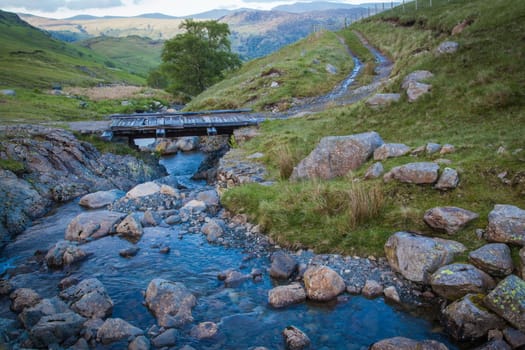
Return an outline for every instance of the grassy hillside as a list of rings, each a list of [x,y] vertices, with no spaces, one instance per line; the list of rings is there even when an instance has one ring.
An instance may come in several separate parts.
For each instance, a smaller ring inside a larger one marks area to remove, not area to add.
[[[348,44],[353,34],[338,36],[332,32],[324,31],[313,34],[307,38],[284,48],[266,57],[248,62],[235,74],[214,86],[195,98],[186,108],[193,110],[248,107],[258,110],[285,110],[292,106],[295,99],[320,95],[328,92],[352,70],[353,64],[346,47],[339,39],[347,39]],[[325,67],[330,64],[337,68],[337,74],[330,74]],[[357,48],[356,52],[362,51],[358,40],[353,40],[350,45]]]
[[[111,37],[103,36],[89,39],[76,43],[76,44],[89,49],[103,56],[110,58],[113,65],[136,75],[146,78],[150,70],[157,68],[161,63],[161,54],[163,46],[163,42],[137,36],[119,37]]]
[[[474,211],[481,215],[480,219],[454,237],[472,248],[483,244],[475,237],[474,228],[486,228],[488,214],[496,203],[512,204],[525,209],[525,71],[522,66],[525,61],[525,2],[509,0],[434,0],[432,8],[420,8],[416,11],[412,3],[352,25],[350,30],[359,30],[373,43],[393,58],[395,65],[389,84],[383,88],[385,92],[400,92],[402,78],[414,70],[427,69],[434,73],[431,93],[411,104],[404,96],[398,103],[379,109],[372,109],[361,102],[351,106],[329,109],[321,113],[298,119],[267,122],[261,128],[262,135],[243,146],[247,153],[264,152],[265,162],[274,178],[280,179],[274,187],[247,185],[228,191],[222,200],[231,210],[246,213],[263,227],[279,243],[325,251],[383,255],[384,241],[397,230],[410,230],[435,235],[422,221],[424,211],[435,206],[453,205]],[[395,183],[383,183],[382,179],[362,181],[362,175],[372,161],[354,173],[338,180],[294,183],[288,181],[289,170],[314,149],[321,137],[331,135],[346,135],[373,130],[379,132],[386,142],[401,142],[415,148],[430,142],[455,144],[456,152],[445,156],[435,155],[408,156],[383,161],[386,171],[394,166],[415,161],[432,161],[444,156],[452,162],[449,166],[458,170],[461,178],[460,186],[454,191],[440,192],[429,187]],[[434,49],[444,40],[456,40],[459,44],[458,53],[436,56]],[[452,36],[451,31],[455,25],[465,20],[470,24],[461,34]],[[365,200],[373,212],[369,218],[360,211]],[[239,98],[239,107],[250,106],[249,101]],[[250,91],[255,96],[265,95],[265,89]],[[218,88],[213,94],[219,96],[223,93]],[[267,62],[260,61],[260,72]],[[286,64],[294,65],[291,58]]]
[[[131,95],[126,99],[134,99],[134,103],[124,107],[119,100],[91,101],[88,95],[67,95],[63,93],[70,87],[90,87],[109,84],[130,85],[144,85],[145,79],[119,68],[120,63],[84,47],[80,47],[55,40],[46,33],[27,24],[14,14],[0,11],[0,62],[0,90],[10,89],[15,91],[16,96],[0,96],[0,122],[57,121],[79,119],[96,119],[111,113],[131,111],[133,106],[138,104],[141,108],[158,95],[155,91],[147,96]],[[51,90],[57,87],[62,88],[62,93],[56,94]],[[157,98],[165,98],[164,94]]]

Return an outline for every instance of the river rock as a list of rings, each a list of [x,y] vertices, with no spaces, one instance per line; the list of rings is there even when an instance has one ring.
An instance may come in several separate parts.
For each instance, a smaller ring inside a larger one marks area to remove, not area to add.
[[[224,231],[220,224],[215,220],[211,219],[201,227],[201,232],[206,235],[208,242],[215,242],[221,237],[224,235]]]
[[[438,178],[439,165],[431,162],[418,162],[416,163],[411,163],[399,166],[392,168],[389,172],[385,174],[383,178],[387,182],[391,180],[396,180],[407,183],[422,184],[430,184],[435,183]]]
[[[368,168],[364,176],[365,179],[372,179],[380,177],[383,173],[384,172],[384,168],[381,162],[376,162]]]
[[[87,258],[88,254],[83,250],[76,245],[70,242],[64,241],[60,241],[55,244],[47,253],[45,257],[45,261],[48,267],[53,268],[59,269],[65,266],[68,266],[81,261]]]
[[[96,209],[104,207],[112,203],[125,195],[123,191],[117,190],[111,190],[109,191],[99,191],[85,195],[80,199],[79,204],[84,207],[91,209]]]
[[[140,250],[140,248],[138,247],[133,246],[119,251],[119,255],[125,258],[130,258],[136,256]]]
[[[6,279],[0,279],[0,297],[9,295],[13,290],[13,287],[10,281]]]
[[[390,300],[394,302],[399,303],[401,302],[401,300],[396,288],[394,286],[390,286],[386,288],[383,291],[385,299]]]
[[[402,83],[402,89],[408,89],[410,83],[413,82],[420,82],[431,78],[435,75],[429,71],[423,70],[419,70],[411,73],[407,75],[404,79]]]
[[[96,212],[85,212],[80,214],[71,221],[66,229],[65,238],[66,240],[83,242],[89,240],[101,238],[110,234],[116,232],[116,228],[121,221],[126,215],[121,213],[109,211],[98,211]]]
[[[500,318],[486,309],[483,304],[483,296],[471,294],[466,294],[463,298],[452,303],[443,310],[442,317],[443,322],[448,333],[455,339],[459,341],[474,341],[486,337],[490,329],[502,329],[505,325],[505,321]]]
[[[150,282],[146,291],[145,301],[147,306],[152,312],[157,319],[160,326],[168,328],[177,327],[193,321],[192,309],[196,304],[196,299],[182,283],[174,282],[158,278]]]
[[[383,286],[378,282],[374,280],[366,280],[365,284],[361,292],[363,296],[367,297],[368,298],[375,298],[383,294]]]
[[[377,132],[368,132],[347,136],[331,136],[322,138],[317,147],[304,159],[294,168],[291,179],[295,180],[302,179],[311,179],[315,178],[328,179],[344,176],[350,171],[359,168],[366,160],[370,158],[376,148],[382,145],[383,141]]]
[[[409,153],[411,149],[404,144],[398,143],[386,143],[374,150],[373,156],[374,160],[384,160],[388,158],[399,157],[405,155]]]
[[[60,293],[60,297],[70,303],[71,309],[83,316],[89,318],[105,318],[111,315],[113,308],[113,302],[109,296],[104,286],[98,279],[92,278],[83,280],[79,283],[64,290]]]
[[[344,291],[345,291],[346,287],[344,280],[338,273],[326,266],[310,266],[305,272],[303,278],[306,290],[307,297],[310,299],[320,301],[325,301],[332,300]]]
[[[458,242],[436,238],[431,238],[404,232],[397,232],[388,239],[385,245],[385,254],[390,265],[393,270],[401,274],[410,281],[428,283],[431,275],[441,266],[451,263],[456,255],[461,253],[466,250],[465,246]]]
[[[28,307],[32,307],[39,303],[42,299],[39,294],[35,291],[31,289],[27,288],[19,288],[10,294],[10,298],[12,302],[11,309],[16,312],[20,312],[24,309]]]
[[[297,271],[298,264],[294,257],[287,253],[283,251],[278,251],[273,253],[271,257],[271,265],[269,273],[271,277],[278,279],[287,279],[291,277],[293,273]]]
[[[159,348],[172,347],[176,345],[177,341],[177,339],[179,335],[177,330],[173,328],[164,331],[160,334],[156,336],[152,339],[152,344],[153,344],[155,348]]]
[[[447,265],[440,268],[433,274],[430,281],[433,291],[442,297],[451,300],[455,300],[460,298],[469,293],[484,293],[493,288],[496,285],[494,279],[484,272],[469,264],[465,264],[455,263],[456,264]]]
[[[300,303],[306,300],[306,294],[304,288],[298,283],[293,283],[293,284],[275,287],[268,292],[268,299],[269,303],[272,307],[279,308],[285,307],[293,304]]]
[[[218,207],[220,204],[220,199],[218,194],[216,190],[210,190],[206,191],[202,191],[197,194],[197,200],[200,201],[204,202],[207,207]]]
[[[406,91],[409,103],[410,102],[414,102],[424,95],[428,93],[429,93],[432,88],[431,84],[422,83],[420,82],[413,81],[411,82],[410,82]]]
[[[161,194],[173,197],[177,199],[180,199],[180,194],[179,190],[170,185],[162,184],[160,187],[160,194]]]
[[[155,142],[155,151],[162,155],[166,155],[175,154],[178,152],[179,148],[176,140],[166,139],[161,139]]]
[[[72,338],[78,338],[83,325],[83,323],[87,320],[74,312],[66,312],[42,317],[39,321],[30,331],[29,336],[35,347],[42,348],[47,348],[52,344],[61,344],[65,341]]]
[[[243,274],[243,273],[237,270],[233,269],[226,269],[228,270],[222,272],[218,274],[218,279],[224,282],[226,286],[232,288],[232,287],[236,287],[242,284],[243,282],[248,280],[252,278],[252,276],[250,275]]]
[[[38,323],[40,319],[44,316],[48,316],[60,313],[71,312],[67,305],[58,298],[56,297],[49,299],[43,299],[37,304],[31,307],[28,307],[23,310],[18,317],[26,329],[31,329],[34,325]]]
[[[490,241],[496,242],[516,244],[518,245],[525,246],[525,210],[512,205],[495,205],[494,209],[489,213],[488,217],[489,223],[486,232],[486,239]]]
[[[151,346],[150,341],[146,337],[141,335],[137,337],[130,342],[128,346],[128,350],[150,350]]]
[[[189,202],[184,205],[181,209],[181,212],[184,212],[190,214],[196,214],[204,212],[207,208],[206,203],[202,201],[198,200],[190,200]]]
[[[156,194],[160,192],[160,187],[157,183],[153,182],[145,182],[147,183],[143,183],[136,186],[126,193],[126,197],[129,198],[134,199],[138,198],[152,195]]]
[[[435,229],[451,234],[456,233],[472,221],[480,217],[479,215],[468,210],[456,207],[436,207],[425,212],[423,220],[424,220],[426,224]]]
[[[287,350],[299,350],[307,348],[310,346],[311,342],[308,336],[298,328],[294,326],[287,326],[283,331],[283,335],[286,345]]]
[[[141,224],[145,227],[155,227],[160,225],[162,221],[161,215],[157,212],[149,209],[145,211],[141,221]]]
[[[494,243],[485,245],[474,251],[470,252],[469,257],[470,262],[477,267],[482,270],[493,276],[500,277],[504,277],[512,273],[514,268],[510,249],[506,244],[500,243]]]
[[[525,332],[522,332],[513,328],[506,328],[502,331],[506,341],[511,345],[512,349],[523,349],[524,346],[525,348]]]
[[[202,322],[195,326],[191,329],[190,334],[192,337],[200,340],[214,337],[218,332],[218,325],[213,322]]]
[[[485,304],[493,311],[521,331],[525,333],[525,281],[514,275],[509,275],[497,285],[497,287],[488,294],[485,299]]]
[[[452,41],[444,41],[436,48],[436,52],[438,55],[447,54],[451,54],[455,53],[458,49],[460,45],[456,42]]]
[[[443,171],[438,181],[434,187],[439,190],[445,191],[457,188],[457,187],[459,183],[459,176],[458,172],[454,169],[446,167]]]
[[[143,236],[144,230],[142,224],[140,220],[136,214],[130,214],[117,226],[116,231],[117,233],[125,238],[135,242],[139,240]]]
[[[0,232],[7,232],[11,235],[20,233],[32,220],[45,214],[57,203],[68,201],[91,192],[114,189],[127,190],[137,183],[160,177],[166,172],[159,164],[149,165],[130,156],[119,156],[112,154],[102,154],[92,145],[78,140],[69,132],[62,129],[55,129],[37,125],[17,125],[13,126],[0,126],[1,139],[0,147],[3,151],[3,158],[19,162],[23,167],[23,177],[18,177],[14,173],[0,170],[0,197],[10,196],[13,200],[0,203]]]
[[[401,337],[395,337],[393,338],[385,339],[375,343],[370,347],[370,350],[449,350],[444,344],[433,340],[427,340],[419,341],[407,338]]]
[[[399,93],[379,93],[375,94],[366,100],[366,104],[372,107],[379,107],[389,105],[392,103],[397,102],[400,100],[401,96]]]
[[[197,149],[198,149],[200,140],[199,137],[195,136],[192,136],[188,137],[182,137],[177,139],[176,145],[181,151],[186,152],[193,151]]]
[[[133,337],[139,336],[143,334],[142,330],[132,325],[126,321],[120,318],[108,318],[102,325],[98,330],[97,335],[97,340],[103,344],[108,344]]]

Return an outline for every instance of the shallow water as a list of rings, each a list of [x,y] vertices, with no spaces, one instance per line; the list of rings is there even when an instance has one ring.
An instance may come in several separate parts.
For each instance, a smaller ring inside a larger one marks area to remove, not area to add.
[[[194,324],[211,320],[219,325],[220,334],[211,340],[197,341],[189,336],[190,324],[181,330],[176,349],[188,344],[197,349],[247,349],[254,346],[265,346],[271,349],[285,349],[281,333],[286,326],[294,325],[303,330],[311,339],[313,349],[367,349],[370,344],[381,339],[397,336],[404,336],[417,339],[435,339],[446,343],[451,349],[455,349],[442,333],[434,332],[435,323],[396,309],[386,304],[382,298],[371,300],[358,296],[346,296],[337,302],[327,304],[305,303],[278,310],[271,308],[267,303],[267,294],[274,284],[266,273],[259,282],[250,279],[230,289],[216,278],[219,273],[229,268],[235,268],[247,274],[255,267],[265,271],[269,266],[269,260],[265,258],[255,258],[241,250],[208,244],[202,234],[181,234],[182,227],[174,226],[170,228],[147,228],[143,237],[137,244],[140,249],[138,255],[128,260],[119,256],[118,251],[133,245],[129,242],[117,237],[107,237],[82,245],[83,249],[92,254],[89,259],[67,271],[49,271],[41,268],[36,271],[29,266],[26,271],[20,269],[11,281],[17,287],[31,287],[45,297],[58,295],[57,283],[67,275],[81,279],[95,277],[101,280],[114,302],[113,317],[119,317],[145,330],[156,324],[155,320],[143,304],[143,293],[152,278],[162,278],[184,283],[196,296],[198,303],[193,310]],[[19,266],[32,257],[36,249],[46,250],[57,241],[63,238],[65,229],[70,220],[83,210],[75,203],[68,203],[51,215],[38,221],[4,250],[2,261]],[[187,154],[179,158],[162,160],[167,167],[201,157]],[[3,300],[0,317],[14,318]],[[166,246],[170,247],[170,254],[160,254],[159,249]],[[178,176],[187,176],[181,166],[177,165]]]

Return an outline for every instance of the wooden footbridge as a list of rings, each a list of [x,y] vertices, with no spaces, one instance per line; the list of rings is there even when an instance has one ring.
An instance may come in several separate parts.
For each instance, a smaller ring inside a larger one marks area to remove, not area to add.
[[[159,113],[123,114],[115,114],[110,116],[111,120],[110,128],[103,133],[103,137],[109,140],[118,137],[126,137],[130,140],[140,138],[151,138],[212,135],[231,135],[235,129],[242,127],[257,125],[266,118],[250,113],[252,110],[213,110],[215,111],[191,112]]]

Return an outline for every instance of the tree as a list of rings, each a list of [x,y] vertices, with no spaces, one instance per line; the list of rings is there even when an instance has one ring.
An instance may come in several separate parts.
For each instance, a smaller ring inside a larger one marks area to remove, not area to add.
[[[230,32],[228,25],[214,21],[195,21],[191,19],[187,19],[179,26],[186,31],[165,42],[162,54],[163,69],[167,74],[171,83],[170,90],[174,92],[182,93],[188,96],[195,96],[223,78],[226,71],[238,68],[242,64],[239,56],[231,52],[231,45],[229,39]]]

